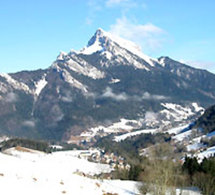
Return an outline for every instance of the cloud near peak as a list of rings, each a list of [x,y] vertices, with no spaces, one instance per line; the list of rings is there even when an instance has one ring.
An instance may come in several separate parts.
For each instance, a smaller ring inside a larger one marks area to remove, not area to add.
[[[210,71],[214,73],[215,73],[215,62],[204,61],[200,61],[184,60],[180,60],[181,63],[187,64],[191,66],[196,68],[205,69]]]
[[[134,22],[129,20],[127,17],[123,16],[123,17],[116,19],[116,23],[110,26],[110,31],[111,33],[134,42],[141,46],[142,49],[150,52],[161,48],[164,40],[163,37],[165,35],[165,31],[162,29],[150,23],[142,24],[138,24]]]

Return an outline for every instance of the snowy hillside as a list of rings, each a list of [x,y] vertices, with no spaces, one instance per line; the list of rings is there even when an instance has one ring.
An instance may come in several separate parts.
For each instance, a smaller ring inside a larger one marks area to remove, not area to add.
[[[50,194],[55,195],[66,194],[75,195],[73,194],[84,195],[88,194],[93,195],[101,195],[107,193],[115,193],[123,195],[126,194],[138,194],[137,183],[131,181],[105,180],[93,179],[93,175],[106,172],[111,172],[110,166],[101,164],[88,162],[87,160],[78,158],[79,154],[88,151],[78,151],[58,152],[51,154],[46,154],[24,148],[13,148],[4,152],[7,154],[0,153],[0,165],[1,163],[0,172],[0,193],[6,195],[18,194],[27,195]]]
[[[77,195],[103,195],[107,194],[128,195],[136,195],[140,194],[139,190],[140,183],[132,181],[112,180],[102,180],[95,177],[95,174],[111,172],[110,166],[102,164],[89,162],[84,158],[84,154],[95,152],[90,150],[84,151],[76,151],[56,152],[51,154],[47,154],[37,151],[20,147],[11,148],[0,154],[0,165],[1,163],[0,172],[0,193],[6,195],[18,194],[27,195],[49,194],[56,195],[67,194],[72,195],[76,194]],[[184,189],[181,194],[199,195],[199,191]],[[177,195],[181,192],[179,189],[175,191]]]

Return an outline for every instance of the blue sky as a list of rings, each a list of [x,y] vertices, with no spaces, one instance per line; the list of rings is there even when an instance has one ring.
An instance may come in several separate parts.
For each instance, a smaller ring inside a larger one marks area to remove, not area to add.
[[[0,72],[14,72],[22,70],[32,70],[40,68],[47,68],[56,58],[60,51],[70,51],[70,49],[74,49],[78,50],[85,46],[90,38],[99,27],[130,40],[135,42],[140,45],[144,53],[152,57],[169,56],[174,59],[182,61],[197,67],[207,69],[215,73],[215,14],[214,10],[215,6],[215,1],[211,0],[182,0],[178,1],[168,0],[72,0],[39,0],[35,1],[23,0],[9,0],[5,1],[0,1]]]

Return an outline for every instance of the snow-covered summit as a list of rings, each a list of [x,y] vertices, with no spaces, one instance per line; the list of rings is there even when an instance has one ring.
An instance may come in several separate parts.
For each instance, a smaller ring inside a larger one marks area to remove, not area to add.
[[[127,40],[105,31],[103,29],[99,28],[94,35],[89,41],[86,48],[85,46],[80,52],[81,53],[87,55],[94,54],[92,53],[99,52],[103,52],[108,51],[112,53],[113,49],[112,48],[117,46],[128,51],[129,52],[139,57],[148,63],[149,65],[154,66],[154,63],[152,62],[157,62],[157,60],[150,57],[144,54],[141,50],[140,46],[131,41]]]
[[[58,60],[63,60],[66,55],[67,57],[67,53],[63,51],[61,51],[59,55],[57,57]]]
[[[57,61],[63,62],[69,62],[66,64],[70,64],[69,68],[70,68],[77,72],[85,75],[91,77],[91,72],[95,73],[95,68],[93,69],[88,66],[86,68],[86,62],[84,62],[84,68],[86,70],[80,72],[80,69],[83,69],[79,67],[78,70],[76,64],[80,64],[80,60],[76,63],[71,63],[68,61],[76,61],[77,59],[85,60],[78,54],[87,55],[91,55],[97,52],[108,60],[106,61],[100,60],[101,67],[102,66],[108,67],[112,64],[130,65],[135,67],[135,69],[143,69],[148,71],[158,63],[159,63],[157,59],[154,59],[146,55],[142,52],[140,47],[135,43],[117,36],[109,32],[104,31],[103,29],[99,28],[88,42],[87,46],[83,47],[80,51],[71,50],[69,53],[63,52],[60,53],[57,58]],[[96,70],[96,76],[93,76],[94,79],[104,78],[104,73],[102,73],[98,70]],[[90,65],[94,66],[93,64]]]
[[[85,47],[81,50],[80,49],[80,53],[87,55],[88,55],[92,54],[96,52],[100,52],[108,50],[108,48],[110,45],[110,40],[108,36],[106,36],[106,32],[104,30],[100,29],[98,29],[93,36],[88,42],[87,46]]]
[[[68,53],[62,52],[58,55],[57,60],[53,63],[52,68],[58,65],[58,67],[63,66],[74,72],[90,77],[94,79],[101,79],[105,77],[105,73],[93,64],[89,63],[89,62],[79,54],[86,55],[91,55],[97,52],[99,52],[101,56],[105,57],[108,60],[104,61],[102,60],[103,58],[99,59],[101,66],[109,67],[109,66],[117,64],[129,66],[133,66],[137,69],[143,69],[149,71],[151,67],[152,67],[157,63],[157,59],[153,59],[142,53],[140,47],[134,43],[116,36],[99,28],[95,33],[88,43],[86,47],[85,47],[79,51],[72,50]]]

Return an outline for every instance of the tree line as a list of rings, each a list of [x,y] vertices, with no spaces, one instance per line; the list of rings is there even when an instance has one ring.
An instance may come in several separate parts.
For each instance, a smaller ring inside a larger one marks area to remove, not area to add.
[[[48,153],[52,152],[51,151],[51,149],[48,143],[44,141],[38,141],[29,139],[19,138],[12,138],[14,139],[10,139],[2,142],[0,146],[0,150],[3,151],[10,148],[19,146],[22,147],[23,147],[36,150],[41,151]]]

